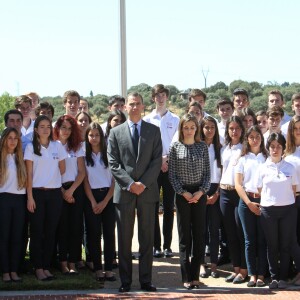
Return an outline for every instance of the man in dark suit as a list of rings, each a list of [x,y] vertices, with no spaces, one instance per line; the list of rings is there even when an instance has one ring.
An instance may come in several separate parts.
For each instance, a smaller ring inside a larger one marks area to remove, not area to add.
[[[142,290],[151,291],[156,291],[156,287],[152,285],[152,269],[153,257],[152,253],[154,238],[155,206],[159,199],[159,193],[157,185],[157,179],[162,163],[162,145],[160,131],[158,127],[143,121],[141,118],[141,114],[144,108],[143,100],[141,95],[137,93],[131,93],[127,96],[125,107],[128,114],[128,121],[112,129],[110,133],[108,144],[108,155],[109,165],[116,182],[113,199],[116,207],[116,214],[118,230],[118,244],[119,266],[120,277],[122,285],[119,289],[120,292],[127,292],[130,290],[132,281],[132,254],[131,250],[135,217],[135,212],[137,209],[139,250],[140,254],[139,263],[139,279]]]

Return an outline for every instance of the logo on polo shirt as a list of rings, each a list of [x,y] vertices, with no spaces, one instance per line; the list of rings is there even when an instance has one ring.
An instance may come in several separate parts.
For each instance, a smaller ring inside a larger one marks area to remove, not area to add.
[[[52,156],[54,160],[58,160],[59,158],[58,153],[52,153]]]
[[[167,128],[169,129],[173,129],[173,124],[170,122],[165,123],[167,124]]]

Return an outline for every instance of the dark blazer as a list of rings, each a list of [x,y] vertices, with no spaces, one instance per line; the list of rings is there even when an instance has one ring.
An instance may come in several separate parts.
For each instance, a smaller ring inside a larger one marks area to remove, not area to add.
[[[138,156],[136,156],[134,149],[128,121],[112,129],[110,133],[108,144],[108,159],[111,171],[116,181],[113,199],[115,203],[127,203],[136,196],[127,190],[130,183],[139,181],[147,187],[142,194],[137,197],[142,197],[144,202],[157,202],[159,199],[159,193],[157,183],[157,178],[161,168],[162,160],[162,144],[160,131],[158,127],[142,120],[138,150]]]

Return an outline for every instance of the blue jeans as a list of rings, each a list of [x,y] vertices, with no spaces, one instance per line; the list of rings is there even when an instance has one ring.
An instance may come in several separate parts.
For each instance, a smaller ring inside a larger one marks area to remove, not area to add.
[[[244,234],[245,242],[245,254],[248,272],[250,276],[253,275],[260,275],[265,276],[266,271],[267,267],[267,250],[266,243],[263,231],[261,225],[260,220],[260,216],[255,215],[248,207],[242,199],[240,199],[238,210],[238,212],[242,225]],[[260,198],[253,198],[249,196],[250,201],[258,203],[260,202]]]
[[[240,219],[238,215],[239,196],[235,190],[225,190],[221,188],[220,191],[220,205],[224,227],[226,232],[229,251],[233,266],[234,267],[239,267],[246,270],[247,266],[245,256],[245,245],[243,231]]]

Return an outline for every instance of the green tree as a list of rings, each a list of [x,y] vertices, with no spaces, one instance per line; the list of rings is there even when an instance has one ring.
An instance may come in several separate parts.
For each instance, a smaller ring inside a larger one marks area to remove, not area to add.
[[[5,128],[4,119],[5,112],[9,110],[14,108],[14,97],[10,95],[8,94],[10,93],[3,93],[0,97],[0,131],[3,132],[1,131]]]

